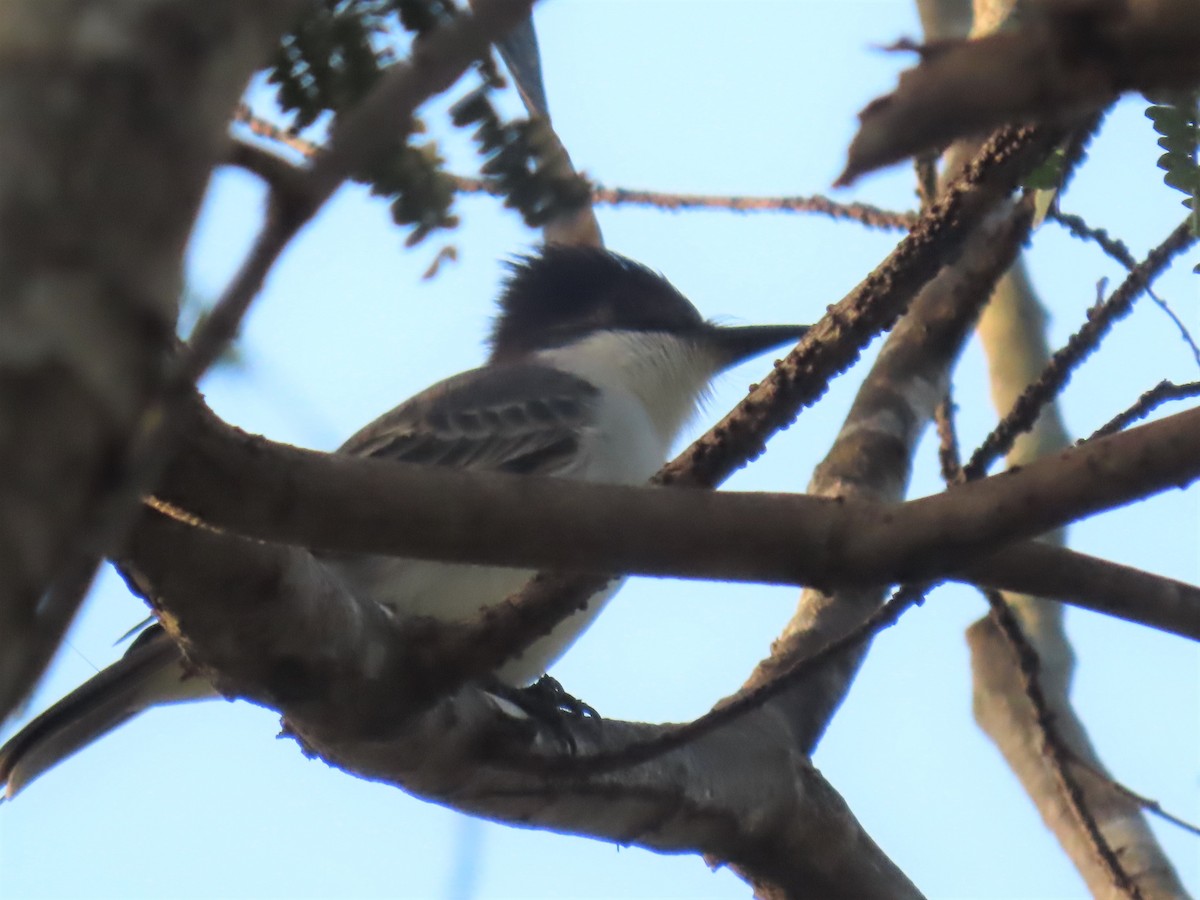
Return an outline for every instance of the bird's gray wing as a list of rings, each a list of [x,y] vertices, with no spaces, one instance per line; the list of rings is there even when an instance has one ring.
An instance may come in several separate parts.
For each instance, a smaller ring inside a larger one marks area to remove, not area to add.
[[[338,450],[342,453],[423,464],[527,474],[564,475],[580,464],[581,438],[595,421],[598,390],[588,382],[558,369],[530,364],[516,364],[475,369],[452,377],[425,390],[360,430]]]

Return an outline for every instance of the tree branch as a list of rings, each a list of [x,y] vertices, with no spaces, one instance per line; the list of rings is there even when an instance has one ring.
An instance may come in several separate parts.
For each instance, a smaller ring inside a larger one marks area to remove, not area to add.
[[[1106,789],[1103,780],[1066,761],[1055,749],[1061,746],[1098,767],[1102,764],[1071,704],[1068,691],[1075,658],[1063,628],[1061,606],[1043,599],[1047,592],[1030,590],[989,597],[997,613],[974,624],[967,634],[972,653],[975,717],[1000,750],[1093,893],[1107,897],[1176,897],[1182,892],[1176,876],[1136,805]],[[1030,383],[1042,380],[1050,356],[1042,330],[1043,313],[1021,269],[1013,272],[1002,285],[980,328],[989,359],[994,400],[1000,409],[1012,411]],[[1019,437],[1008,456],[1014,469],[1060,453],[1068,440],[1054,403],[1042,406],[1032,431]]]
[[[221,691],[279,709],[305,750],[359,776],[393,784],[424,797],[494,819],[587,835],[666,852],[698,851],[713,854],[767,877],[794,896],[858,898],[914,898],[920,895],[859,826],[839,796],[791,746],[777,719],[760,715],[648,766],[585,779],[559,777],[511,767],[513,757],[561,756],[564,728],[580,752],[596,752],[657,733],[657,726],[590,719],[570,720],[554,728],[512,716],[487,695],[468,687],[421,714],[408,703],[422,691],[407,679],[413,668],[406,657],[412,648],[380,606],[351,596],[303,551],[249,541],[182,524],[149,512],[138,523],[126,552],[125,569],[163,613],[162,620]]]
[[[1160,405],[1173,400],[1186,399],[1200,396],[1200,381],[1196,381],[1179,384],[1164,380],[1142,394],[1137,401],[1094,432],[1089,440],[1116,433],[1126,428],[1132,423],[1144,418]]]
[[[1089,311],[1087,320],[1066,344],[1045,361],[1036,380],[1028,383],[1006,412],[1003,418],[975,451],[963,469],[967,477],[973,479],[984,473],[994,460],[1008,451],[1020,435],[1033,427],[1043,406],[1053,401],[1076,369],[1096,348],[1115,323],[1128,314],[1134,302],[1177,255],[1195,243],[1197,236],[1192,233],[1190,218],[1182,222],[1132,270],[1110,297]]]
[[[849,150],[847,166],[837,183],[847,184],[866,172],[900,160],[928,148],[943,146],[958,138],[983,133],[1005,122],[1064,122],[1110,104],[1123,91],[1191,87],[1200,81],[1200,20],[1193,0],[1164,0],[1150,4],[1128,0],[1054,0],[1033,5],[1020,27],[970,40],[943,40],[921,46],[903,43],[896,49],[915,50],[922,56],[918,65],[902,74],[896,91],[871,103],[860,113],[861,127]]]
[[[793,422],[800,409],[818,401],[832,379],[852,366],[872,338],[893,326],[919,292],[946,265],[958,258],[968,237],[1057,142],[1056,133],[1039,129],[1001,129],[986,142],[976,157],[874,271],[823,316],[794,349],[734,410],[663,469],[659,477],[662,482],[713,487],[764,451],[768,438]]]
[[[0,13],[0,57],[9,61],[0,77],[0,237],[6,285],[0,310],[0,547],[0,720],[30,690],[62,637],[90,578],[90,566],[68,566],[71,560],[94,558],[100,547],[91,541],[112,477],[113,461],[124,457],[136,424],[164,382],[163,362],[172,344],[184,246],[213,165],[224,153],[228,112],[296,8],[296,2],[117,0],[100,6],[83,0],[10,0]],[[38,603],[53,580],[68,569],[55,602]]]
[[[463,472],[304,451],[240,433],[208,415],[196,418],[157,495],[160,499],[222,529],[258,538],[341,552],[380,553],[454,561],[824,585],[879,585],[906,578],[950,574],[990,583],[1025,584],[1037,576],[1017,569],[1010,582],[1007,563],[1020,557],[998,546],[1200,476],[1200,461],[1191,450],[1200,435],[1200,410],[1193,410],[1114,435],[1010,473],[903,504],[885,504],[797,495],[719,493],[611,486],[492,473]],[[1172,627],[1191,634],[1197,624],[1184,620]],[[986,554],[990,560],[973,565],[965,561]]]
[[[840,203],[822,195],[766,197],[759,196],[692,194],[605,186],[592,183],[591,200],[593,205],[622,206],[644,206],[672,212],[696,210],[712,210],[745,213],[816,213],[836,220],[857,222],[870,227],[893,230],[909,230],[918,218],[914,213],[888,210],[862,203]],[[243,103],[237,109],[234,120],[246,126],[253,134],[276,142],[305,156],[315,155],[320,149],[320,145],[299,137],[257,115]],[[481,178],[458,175],[452,176],[457,190],[463,193],[500,195],[498,186]]]

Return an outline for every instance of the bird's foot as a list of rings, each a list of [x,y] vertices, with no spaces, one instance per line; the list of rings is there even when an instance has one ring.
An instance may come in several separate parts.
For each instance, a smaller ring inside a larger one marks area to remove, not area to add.
[[[598,712],[588,704],[568,693],[556,679],[544,674],[537,682],[523,689],[523,693],[531,702],[540,705],[542,709],[553,710],[571,717],[600,719]]]
[[[601,718],[594,708],[566,692],[557,680],[545,674],[536,683],[520,688],[510,686],[493,679],[486,684],[486,691],[516,707],[533,721],[540,723],[549,729],[573,754],[576,749],[576,744],[565,719]]]

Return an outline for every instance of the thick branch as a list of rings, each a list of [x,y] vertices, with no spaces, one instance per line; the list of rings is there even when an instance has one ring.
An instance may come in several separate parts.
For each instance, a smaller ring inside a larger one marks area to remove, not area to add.
[[[419,716],[405,704],[415,695],[406,679],[408,647],[390,619],[375,604],[352,597],[303,551],[257,543],[188,526],[148,512],[138,524],[126,553],[125,567],[165,614],[163,619],[223,691],[277,708],[308,750],[360,776],[385,781],[434,800],[500,820],[587,835],[668,852],[701,851],[746,867],[783,886],[790,896],[861,898],[918,897],[917,891],[864,833],[839,796],[792,747],[777,720],[761,715],[653,763],[613,774],[582,779],[536,775],[536,764],[510,768],[505,760],[563,753],[561,729],[541,731],[534,722],[509,717],[485,694],[467,688]],[[579,751],[593,753],[653,735],[658,727],[613,721],[578,720],[564,724]]]
[[[932,417],[935,405],[945,396],[949,374],[993,284],[1010,263],[1030,225],[1028,209],[1010,207],[998,221],[980,229],[971,239],[962,257],[944,270],[921,291],[907,315],[892,332],[859,390],[842,429],[810,480],[809,489],[816,494],[886,503],[900,501],[907,490],[912,456],[918,439]],[[772,703],[786,710],[798,745],[810,754],[850,686],[869,647],[862,641],[844,649],[814,672],[801,675],[797,664],[854,631],[873,615],[883,600],[885,583],[865,587],[817,585],[802,592],[796,612],[772,646],[770,656],[758,664],[734,701],[748,703],[787,672],[791,687]]]
[[[922,55],[918,66],[902,74],[896,92],[872,102],[861,114],[861,127],[850,148],[847,166],[838,183],[848,183],[864,173],[927,149],[985,132],[1005,122],[1063,122],[1109,104],[1123,91],[1190,87],[1200,82],[1200,23],[1195,0],[1166,0],[1150,3],[1127,0],[1056,0],[1032,5],[1024,23],[1016,29],[971,40],[946,40],[915,48]]]
[[[1085,761],[1085,766],[1065,761],[1066,772],[1078,790],[1077,802],[1084,804],[1105,842],[1109,845],[1143,898],[1184,898],[1188,895],[1148,826],[1136,801],[1113,790],[1108,779],[1096,773],[1103,770],[1084,726],[1060,693],[1048,698],[1050,721],[1042,720],[1029,697],[1029,686],[1013,656],[1013,649],[992,620],[984,618],[966,631],[971,654],[975,714],[980,726],[994,740],[1046,823],[1087,883],[1093,896],[1110,900],[1127,900],[1131,895],[1125,885],[1114,883],[1110,868],[1098,858],[1095,840],[1081,827],[1055,773],[1046,746],[1049,741],[1059,742]],[[1053,728],[1053,736],[1044,732],[1047,727]]]
[[[489,473],[462,472],[304,451],[241,433],[199,414],[184,448],[172,464],[157,496],[214,526],[257,538],[337,551],[393,554],[443,560],[822,585],[879,585],[907,578],[960,573],[965,579],[1010,585],[1004,542],[1030,537],[1067,522],[1200,477],[1200,460],[1192,450],[1200,436],[1200,411],[1189,411],[1076,448],[1023,469],[904,504],[884,504],[801,495],[749,494],[609,486]],[[991,558],[985,567],[966,567],[967,559],[987,552]],[[1033,574],[1013,567],[1013,578],[1026,585]],[[1174,629],[1195,634],[1196,622],[1179,622]]]

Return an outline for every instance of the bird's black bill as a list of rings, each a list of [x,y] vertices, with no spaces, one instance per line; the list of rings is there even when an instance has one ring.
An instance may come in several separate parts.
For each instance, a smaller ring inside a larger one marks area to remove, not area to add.
[[[725,357],[725,365],[730,366],[751,358],[774,348],[795,343],[809,330],[809,326],[797,325],[781,325],[777,326],[753,326],[719,327],[713,331],[715,342]]]

